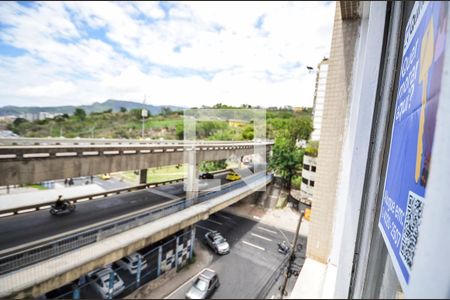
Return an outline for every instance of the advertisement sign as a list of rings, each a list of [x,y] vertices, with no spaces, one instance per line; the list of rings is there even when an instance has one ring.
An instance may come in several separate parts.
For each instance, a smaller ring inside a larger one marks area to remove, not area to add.
[[[408,285],[410,272],[414,262],[414,256],[417,243],[420,239],[420,226],[423,211],[426,207],[426,189],[431,159],[434,132],[438,107],[445,46],[448,10],[448,2],[425,2],[417,1],[414,6],[405,29],[405,34],[393,124],[391,142],[379,222],[379,226],[403,289]]]

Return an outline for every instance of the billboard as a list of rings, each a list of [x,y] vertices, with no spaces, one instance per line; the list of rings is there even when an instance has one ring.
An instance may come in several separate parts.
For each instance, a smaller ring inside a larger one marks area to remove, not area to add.
[[[436,113],[438,109],[446,36],[448,9],[448,2],[430,2],[416,1],[405,29],[405,35],[395,108],[390,148],[379,221],[378,225],[386,244],[394,266],[403,289],[408,285],[410,272],[414,262],[414,255],[417,243],[420,238],[420,226],[423,211],[426,207],[426,188],[430,166],[436,117]]]

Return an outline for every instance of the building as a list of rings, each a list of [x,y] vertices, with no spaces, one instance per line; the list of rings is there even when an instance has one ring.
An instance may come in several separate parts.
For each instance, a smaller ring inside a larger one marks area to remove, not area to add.
[[[303,158],[302,180],[301,187],[301,192],[300,196],[301,198],[301,202],[307,203],[307,204],[311,205],[313,199],[314,191],[316,170],[317,162],[316,157],[310,156],[305,154]]]
[[[311,141],[316,142],[320,141],[320,135],[322,124],[326,86],[328,70],[328,58],[323,58],[321,62],[318,64],[316,77],[313,107],[313,127],[314,129],[311,135]],[[317,163],[317,159],[315,156],[305,155],[304,158],[304,163],[302,171],[302,180],[300,197],[302,202],[307,203],[312,203],[314,193],[315,175]]]
[[[48,119],[52,119],[58,116],[62,116],[64,114],[60,113],[55,113],[43,112],[39,112],[37,113],[24,113],[19,116],[20,117],[25,119],[31,122],[32,121]]]
[[[318,65],[317,70],[315,86],[314,98],[313,107],[313,127],[314,129],[311,135],[311,139],[316,141],[320,140],[320,134],[322,125],[323,109],[324,108],[325,92],[328,70],[328,59],[324,58]]]
[[[305,263],[289,298],[450,298],[450,271],[448,260],[450,249],[448,226],[450,203],[447,198],[450,174],[450,140],[447,135],[450,124],[450,77],[450,58],[448,10],[448,2],[381,2],[337,1],[336,7],[323,111],[312,207]]]

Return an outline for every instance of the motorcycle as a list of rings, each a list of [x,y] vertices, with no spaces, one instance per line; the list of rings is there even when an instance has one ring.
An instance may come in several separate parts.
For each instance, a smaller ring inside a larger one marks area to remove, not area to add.
[[[290,247],[283,241],[282,243],[278,243],[278,252],[279,252],[285,255],[289,253],[289,251]]]
[[[56,207],[55,203],[51,205],[50,213],[53,215],[56,215],[64,212],[68,212],[70,213],[74,211],[76,207],[75,204],[73,204],[68,201],[64,201],[63,205],[60,207]]]

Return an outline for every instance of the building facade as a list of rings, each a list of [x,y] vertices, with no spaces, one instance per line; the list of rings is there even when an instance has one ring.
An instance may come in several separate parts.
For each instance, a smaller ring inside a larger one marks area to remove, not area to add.
[[[450,50],[449,43],[448,2],[376,2],[338,1],[336,6],[323,113],[311,216],[309,228],[306,260],[290,298],[450,298],[450,270],[447,263],[450,244],[447,231],[450,208],[446,195],[450,167],[448,129],[450,125],[450,78]]]
[[[305,154],[303,158],[302,180],[301,187],[301,201],[304,203],[311,204],[313,200],[315,181],[317,162],[316,158],[312,156],[309,156]]]
[[[325,92],[328,70],[328,59],[324,58],[318,65],[317,70],[315,86],[314,98],[313,107],[313,127],[314,129],[311,135],[311,139],[316,141],[320,140],[320,135],[322,124],[323,113],[325,96]]]

